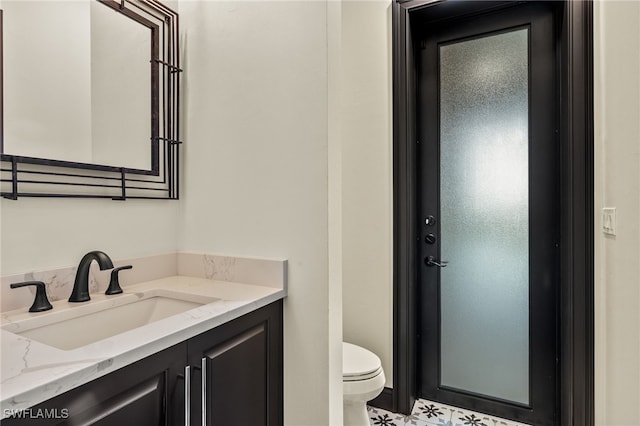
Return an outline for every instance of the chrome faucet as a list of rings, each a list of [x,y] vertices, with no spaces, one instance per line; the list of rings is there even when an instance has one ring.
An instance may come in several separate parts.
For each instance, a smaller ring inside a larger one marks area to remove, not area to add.
[[[107,254],[101,251],[93,251],[86,254],[81,260],[78,267],[75,279],[73,291],[68,301],[71,302],[82,302],[90,300],[88,283],[90,266],[93,260],[96,260],[101,270],[110,269],[114,268],[112,261]]]

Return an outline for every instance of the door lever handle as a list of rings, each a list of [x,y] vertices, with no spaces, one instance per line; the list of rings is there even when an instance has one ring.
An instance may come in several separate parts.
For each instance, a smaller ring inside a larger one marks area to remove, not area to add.
[[[425,264],[430,267],[435,266],[442,268],[446,267],[448,262],[449,261],[438,261],[432,256],[428,256],[425,260]]]

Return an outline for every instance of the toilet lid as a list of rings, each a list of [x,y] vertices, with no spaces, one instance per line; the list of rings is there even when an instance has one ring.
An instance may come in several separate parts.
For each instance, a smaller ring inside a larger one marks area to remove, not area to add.
[[[351,380],[358,379],[363,380],[375,376],[380,373],[381,367],[381,362],[378,356],[368,350],[353,344],[343,342],[343,380]]]

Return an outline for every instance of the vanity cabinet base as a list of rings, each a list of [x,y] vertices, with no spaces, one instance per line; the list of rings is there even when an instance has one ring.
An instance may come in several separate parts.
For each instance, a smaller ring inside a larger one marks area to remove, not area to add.
[[[2,426],[31,425],[131,425],[150,426],[182,424],[174,422],[182,411],[178,398],[177,404],[171,403],[177,392],[183,392],[183,385],[177,381],[183,369],[186,352],[186,344],[180,344],[148,357],[28,409],[15,413],[15,418],[8,418],[1,421]]]
[[[200,366],[199,374],[194,375],[193,379],[194,384],[201,389],[196,398],[191,397],[191,425],[224,426],[274,426],[283,424],[283,374],[282,303],[278,302],[239,318],[234,321],[188,340],[189,364]],[[203,412],[208,421],[202,423]]]
[[[273,303],[111,373],[28,409],[18,412],[15,417],[2,420],[2,426],[27,425],[47,425],[162,426],[185,425],[188,418],[190,425],[227,426],[277,426],[283,424],[283,367],[282,300]],[[204,412],[207,421],[201,420]],[[186,401],[189,412],[185,412]]]

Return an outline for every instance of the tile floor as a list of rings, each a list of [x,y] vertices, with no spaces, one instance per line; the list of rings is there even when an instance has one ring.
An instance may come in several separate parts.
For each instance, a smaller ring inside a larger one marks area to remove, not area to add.
[[[393,413],[374,407],[368,407],[371,426],[527,426],[527,425],[479,413],[442,404],[424,400],[418,400],[415,404],[411,415],[407,416],[400,414]]]

